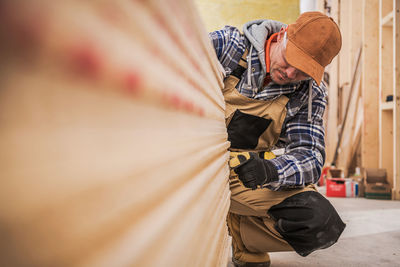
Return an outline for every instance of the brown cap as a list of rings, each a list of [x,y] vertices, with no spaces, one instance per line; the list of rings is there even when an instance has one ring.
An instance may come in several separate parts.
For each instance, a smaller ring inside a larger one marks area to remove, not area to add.
[[[295,23],[289,25],[287,32],[288,40],[286,50],[286,61],[292,66],[302,71],[310,76],[320,85],[324,70],[324,69],[340,51],[342,40],[340,31],[338,26],[333,20],[333,19],[319,12],[305,12],[299,16]]]

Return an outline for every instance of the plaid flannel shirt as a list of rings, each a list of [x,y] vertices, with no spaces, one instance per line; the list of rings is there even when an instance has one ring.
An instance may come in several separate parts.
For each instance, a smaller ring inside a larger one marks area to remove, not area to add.
[[[308,80],[294,84],[282,85],[271,83],[265,86],[263,84],[264,76],[261,64],[258,58],[257,50],[253,49],[251,56],[251,76],[253,87],[257,84],[256,88],[250,89],[246,88],[247,82],[247,70],[243,73],[242,78],[236,87],[239,92],[243,95],[250,98],[262,100],[268,100],[277,98],[282,95],[288,96],[287,113],[276,148],[284,148],[286,153],[271,160],[278,172],[278,179],[265,186],[271,189],[276,190],[289,187],[299,187],[318,182],[325,159],[325,150],[323,120],[323,116],[326,105],[326,100],[327,96],[326,89],[323,83],[319,87],[314,81],[312,85],[312,113],[311,122],[308,121]],[[227,26],[221,30],[209,33],[209,36],[215,49],[218,59],[224,68],[227,76],[237,67],[238,63],[246,48],[250,49],[250,43],[246,37],[235,27]]]

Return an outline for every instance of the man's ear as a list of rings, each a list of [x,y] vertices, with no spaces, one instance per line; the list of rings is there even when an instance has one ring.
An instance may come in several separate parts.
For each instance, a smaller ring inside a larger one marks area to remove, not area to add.
[[[287,29],[283,27],[282,27],[279,32],[277,36],[277,41],[279,41],[283,38],[285,30]]]

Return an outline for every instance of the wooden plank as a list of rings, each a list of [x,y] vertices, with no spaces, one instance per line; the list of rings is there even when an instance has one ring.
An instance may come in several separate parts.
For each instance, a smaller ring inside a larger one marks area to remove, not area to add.
[[[376,168],[378,167],[379,143],[378,133],[379,125],[379,104],[378,102],[379,96],[377,88],[379,87],[378,79],[379,45],[379,0],[364,0],[362,4],[363,10],[362,28],[363,36],[363,48],[362,83],[361,94],[363,98],[363,113],[364,121],[361,136],[361,161],[363,167]]]
[[[357,106],[356,117],[354,121],[354,126],[353,135],[351,143],[351,151],[349,159],[351,159],[355,157],[355,153],[357,152],[358,146],[361,140],[361,130],[364,118],[363,119],[363,115],[362,108],[363,110],[362,98],[360,97],[359,96]],[[347,167],[350,164],[348,163]]]
[[[360,167],[361,165],[360,155],[361,135],[361,130],[363,122],[362,104],[362,100],[361,96],[358,100],[356,116],[357,117],[355,121],[355,127],[353,133],[353,137],[351,142],[351,146],[350,153],[347,163],[347,170],[352,173],[348,173],[351,175],[353,174],[356,167]]]
[[[336,166],[343,168],[346,176],[348,175],[348,168],[351,161],[351,157],[352,151],[354,145],[353,141],[354,137],[353,137],[355,129],[357,114],[356,116],[356,111],[363,108],[358,108],[357,104],[359,103],[360,93],[361,83],[360,85],[361,77],[361,69],[362,61],[359,61],[354,76],[352,84],[350,91],[350,98],[347,107],[342,131],[340,135],[338,144],[340,148],[340,153],[338,153],[338,158]],[[359,54],[361,56],[361,50]]]
[[[378,99],[380,107],[381,107],[383,103],[382,94],[383,96],[382,90],[383,92],[383,72],[384,74],[383,67],[383,33],[381,23],[383,15],[382,16],[383,10],[383,1],[381,0],[379,2],[379,18],[380,22],[379,35],[379,101]],[[382,108],[380,108],[379,115],[379,129],[378,133],[379,137],[379,159],[378,166],[381,167],[382,165],[382,155],[383,151],[382,146],[382,137],[383,133],[382,124]]]
[[[344,117],[345,109],[345,103],[347,103],[348,97],[348,90],[344,90],[346,85],[350,85],[352,77],[352,71],[351,67],[353,58],[351,56],[352,24],[351,15],[351,1],[340,1],[340,19],[342,38],[342,46],[341,51],[339,55],[339,67],[340,71],[339,78],[339,93],[338,91],[339,99],[339,106],[338,113],[339,111],[338,125],[342,123]]]
[[[393,11],[393,7],[394,1],[392,0],[381,0],[381,4],[380,6],[381,10],[381,14],[382,18],[385,17]]]
[[[335,153],[333,158],[332,165],[337,166],[346,167],[342,165],[337,165],[337,163],[341,164],[345,164],[347,158],[348,152],[347,154],[348,146],[347,148],[349,138],[350,130],[352,126],[353,118],[355,110],[355,106],[357,103],[357,98],[359,97],[359,93],[361,70],[362,61],[361,58],[362,50],[360,46],[358,53],[353,74],[351,83],[349,91],[349,97],[347,102],[345,111],[343,121],[340,126],[338,141],[336,145]],[[345,149],[344,153],[342,153],[342,147]],[[345,140],[345,145],[343,144],[342,140]]]
[[[326,112],[327,116],[326,121],[326,153],[327,155],[326,164],[330,164],[332,163],[338,138],[338,127],[337,129],[338,121],[338,98],[339,76],[339,61],[340,56],[336,56],[333,60],[329,66],[328,72],[329,74],[328,100],[327,110]],[[339,5],[338,0],[332,0],[331,14],[334,20],[338,23],[339,13]]]
[[[383,110],[393,110],[394,108],[394,102],[392,101],[390,102],[384,102],[380,104],[380,109]]]
[[[351,26],[352,24],[351,33],[351,49],[350,53],[351,67],[351,74],[355,73],[354,72],[356,61],[357,56],[358,58],[358,52],[363,40],[362,39],[362,29],[359,25],[362,20],[362,5],[357,1],[348,1],[351,2]]]
[[[393,171],[393,155],[394,151],[393,146],[393,102],[386,102],[387,96],[393,95],[393,29],[388,22],[393,19],[393,10],[391,10],[392,5],[391,1],[384,1],[380,0],[380,9],[379,14],[380,18],[379,41],[379,101],[380,105],[379,116],[379,167],[386,169],[388,180],[392,187],[394,186]]]
[[[386,97],[393,94],[393,36],[393,27],[381,27],[382,42],[380,46],[381,50],[381,65],[380,70],[382,73],[382,78],[380,81],[381,85],[380,92],[381,92],[380,97],[382,103],[386,102]]]
[[[381,119],[380,126],[381,128],[380,145],[382,153],[380,156],[380,168],[386,169],[389,183],[393,186],[394,183],[393,178],[393,156],[394,150],[393,145],[393,110],[385,110],[381,112]]]
[[[198,20],[192,18],[193,6],[184,0],[153,1],[73,1],[27,0],[23,2],[6,0],[1,2],[1,12],[9,15],[0,17],[0,53],[2,60],[0,71],[0,222],[5,237],[0,239],[0,266],[226,266],[229,252],[226,218],[230,203],[227,133],[224,116],[224,103],[221,91],[222,77],[217,71],[217,61],[207,35]],[[174,5],[173,16],[163,13]]]
[[[394,88],[393,93],[394,91],[394,116],[393,120],[394,126],[394,141],[393,168],[394,182],[393,199],[400,200],[400,141],[400,46],[400,0],[394,0],[394,19],[393,32],[394,62],[393,71],[394,73],[393,78]]]
[[[381,19],[381,26],[389,27],[393,26],[393,11],[392,11]]]

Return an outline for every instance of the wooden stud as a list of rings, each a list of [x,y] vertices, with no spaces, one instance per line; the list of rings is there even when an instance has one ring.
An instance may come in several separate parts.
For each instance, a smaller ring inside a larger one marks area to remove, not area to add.
[[[329,66],[329,73],[328,104],[326,112],[327,116],[326,121],[326,145],[327,159],[326,161],[328,165],[332,162],[335,151],[335,147],[338,140],[337,128],[338,120],[337,112],[338,108],[338,98],[339,76],[339,66],[340,56],[336,56],[333,60]],[[331,14],[334,20],[339,24],[339,5],[338,0],[332,1]]]
[[[362,25],[363,47],[362,58],[363,56],[362,75],[362,84],[361,93],[363,100],[364,123],[362,128],[361,137],[361,161],[363,167],[375,168],[378,167],[378,116],[379,108],[377,98],[378,100],[378,67],[377,63],[379,59],[378,55],[379,17],[379,0],[364,0],[362,6],[363,14]]]
[[[394,51],[393,80],[393,84],[394,108],[393,112],[394,116],[393,119],[394,127],[393,140],[394,144],[393,163],[393,168],[394,188],[392,196],[393,199],[400,200],[400,140],[400,76],[400,47],[400,26],[400,0],[394,0],[393,21],[393,45]]]
[[[351,16],[351,1],[341,1],[340,6],[340,21],[342,37],[343,41],[341,51],[339,57],[340,70],[339,79],[339,111],[339,119],[338,124],[341,124],[343,119],[345,107],[345,103],[347,103],[348,94],[348,90],[345,89],[346,85],[350,85],[352,72],[351,71],[352,61],[351,52],[351,48],[352,32],[353,28],[351,24],[352,23]]]
[[[346,107],[345,114],[342,126],[343,127],[342,131],[339,136],[340,154],[340,158],[339,156],[336,165],[343,168],[346,176],[348,175],[348,167],[351,162],[351,156],[353,144],[353,137],[355,129],[356,113],[359,109],[357,105],[359,103],[358,99],[360,98],[360,91],[361,69],[362,63],[361,58],[361,52],[359,48],[358,56],[355,65],[355,69],[352,80],[349,92],[349,98]]]

